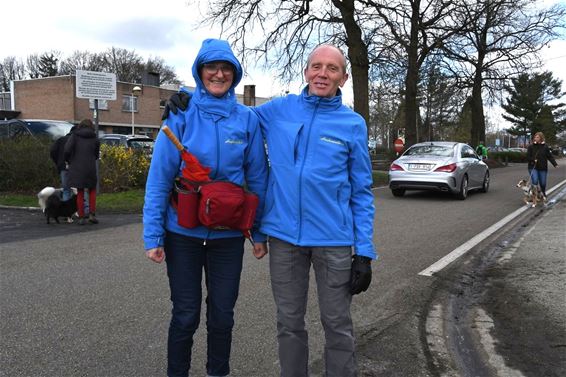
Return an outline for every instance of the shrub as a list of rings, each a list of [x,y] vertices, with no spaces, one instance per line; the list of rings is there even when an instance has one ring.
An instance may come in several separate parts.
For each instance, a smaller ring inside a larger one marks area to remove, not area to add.
[[[60,187],[60,181],[55,164],[50,160],[49,151],[52,141],[48,139],[26,138],[0,139],[0,192],[6,192],[28,194],[34,194],[46,186]],[[123,191],[134,188],[144,188],[151,158],[142,152],[115,146],[101,145],[101,158],[99,170],[101,192],[110,192]]]
[[[0,140],[0,191],[19,193],[35,193],[45,186],[58,186],[59,179],[56,168],[49,155],[49,151],[51,143],[51,139],[25,137],[14,139],[4,139]]]
[[[511,151],[507,152],[488,152],[488,158],[491,159],[496,160],[500,162],[527,163],[526,157],[526,153]]]
[[[124,191],[131,188],[144,188],[150,163],[150,157],[143,152],[128,148],[103,144],[101,147],[101,157],[99,170],[100,176],[100,190],[103,192],[113,192]]]

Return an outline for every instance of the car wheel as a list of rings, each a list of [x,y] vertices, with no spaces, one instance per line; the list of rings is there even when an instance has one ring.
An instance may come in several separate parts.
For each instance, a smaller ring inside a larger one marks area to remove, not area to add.
[[[460,190],[457,195],[457,198],[461,200],[465,200],[467,198],[468,194],[469,184],[467,175],[464,175],[460,186]]]
[[[486,171],[484,178],[482,187],[480,190],[480,192],[485,193],[487,193],[489,189],[490,181],[490,176],[489,171]]]
[[[405,193],[405,189],[391,189],[393,196],[398,197],[402,197]]]

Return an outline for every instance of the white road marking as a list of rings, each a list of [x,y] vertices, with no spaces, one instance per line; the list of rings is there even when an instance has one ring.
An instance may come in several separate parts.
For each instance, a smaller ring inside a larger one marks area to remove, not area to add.
[[[525,211],[532,207],[523,206],[512,213],[475,236],[455,249],[451,252],[418,274],[424,276],[432,276],[460,257],[465,254],[475,246],[485,239],[490,236]],[[549,195],[554,191],[564,184],[566,184],[566,180],[562,181],[547,191],[547,195]]]

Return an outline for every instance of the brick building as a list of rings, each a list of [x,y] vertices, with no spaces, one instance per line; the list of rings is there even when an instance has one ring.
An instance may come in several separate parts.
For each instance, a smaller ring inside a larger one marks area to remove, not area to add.
[[[12,108],[7,112],[20,119],[43,119],[62,120],[77,124],[84,118],[93,118],[94,101],[75,97],[75,86],[76,76],[58,76],[46,78],[12,81],[9,104]],[[132,134],[132,124],[136,134],[143,134],[155,137],[161,125],[161,115],[167,99],[178,90],[177,86],[169,88],[145,84],[116,82],[116,101],[99,100],[98,110],[99,130],[106,133]],[[255,97],[255,86],[247,84],[244,88],[244,94],[238,94],[238,101],[250,106],[259,105],[269,99]],[[133,96],[132,91],[135,86],[139,86],[142,90],[138,96]]]

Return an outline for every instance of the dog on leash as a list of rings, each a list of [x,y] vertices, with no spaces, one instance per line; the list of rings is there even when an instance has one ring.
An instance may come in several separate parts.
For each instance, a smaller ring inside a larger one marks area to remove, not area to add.
[[[39,205],[45,215],[47,224],[50,224],[50,218],[53,218],[59,224],[58,217],[65,217],[68,223],[73,223],[72,216],[77,212],[76,195],[76,190],[72,188],[73,194],[70,199],[63,201],[61,197],[63,189],[56,189],[52,187],[46,187],[37,194]]]
[[[523,191],[524,195],[523,199],[526,205],[530,206],[534,208],[539,203],[544,202],[544,198],[540,189],[538,185],[534,185],[530,182],[525,179],[521,179],[516,186]]]

